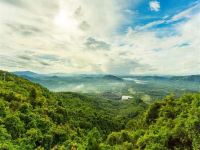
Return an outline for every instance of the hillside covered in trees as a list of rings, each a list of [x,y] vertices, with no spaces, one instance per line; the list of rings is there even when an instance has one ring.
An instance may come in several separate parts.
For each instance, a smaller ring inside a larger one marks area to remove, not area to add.
[[[176,97],[171,95],[161,100],[156,100],[151,104],[147,104],[140,99],[134,98],[129,101],[116,101],[108,100],[94,96],[69,92],[51,92],[47,89],[39,85],[17,76],[0,70],[0,149],[9,150],[29,150],[33,149],[42,150],[91,150],[125,150],[144,149],[148,150],[189,149],[200,149],[200,93],[186,94],[180,97]]]

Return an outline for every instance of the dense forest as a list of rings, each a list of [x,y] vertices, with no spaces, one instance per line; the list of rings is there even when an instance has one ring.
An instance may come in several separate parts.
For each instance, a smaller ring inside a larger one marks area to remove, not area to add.
[[[172,94],[163,99],[157,100],[150,104],[147,104],[137,97],[129,101],[113,101],[89,95],[70,92],[51,92],[47,89],[37,84],[7,72],[0,71],[0,149],[7,150],[30,150],[34,149],[41,150],[126,150],[142,149],[151,150],[165,150],[184,149],[188,150],[192,149],[196,150],[200,149],[200,93],[185,94],[178,98]]]

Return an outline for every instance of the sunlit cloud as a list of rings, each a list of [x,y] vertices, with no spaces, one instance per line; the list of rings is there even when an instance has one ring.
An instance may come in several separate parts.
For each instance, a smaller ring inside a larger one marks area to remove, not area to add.
[[[156,1],[151,1],[149,2],[149,6],[151,10],[152,11],[156,11],[156,12],[160,10],[160,2]]]
[[[167,16],[164,12],[162,17],[158,14],[163,12],[160,6],[164,1],[156,1],[146,2],[142,0],[133,1],[129,0],[101,0],[103,1],[89,0],[82,1],[80,0],[60,0],[56,1],[42,0],[31,1],[23,0],[8,1],[0,0],[0,68],[11,71],[20,70],[28,70],[49,73],[54,72],[77,73],[104,73],[127,74],[198,74],[200,70],[199,60],[200,54],[200,35],[198,27],[200,23],[200,12],[198,1],[190,5]],[[156,14],[155,18],[161,18],[148,21],[144,21],[137,24],[143,18],[152,19],[152,14]],[[145,9],[146,16],[142,15],[139,9],[140,3]]]

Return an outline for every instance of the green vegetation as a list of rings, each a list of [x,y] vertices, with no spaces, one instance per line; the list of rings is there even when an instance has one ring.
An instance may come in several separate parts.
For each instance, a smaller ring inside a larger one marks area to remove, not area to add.
[[[7,150],[29,150],[33,149],[42,150],[62,150],[66,149],[73,150],[124,150],[145,149],[149,150],[188,149],[200,149],[200,93],[186,94],[180,97],[176,97],[172,95],[148,105],[138,98],[134,98],[128,101],[116,101],[108,100],[92,95],[72,93],[54,93],[43,87],[38,84],[33,83],[27,80],[16,76],[12,74],[0,71],[0,149]]]
[[[126,95],[139,98],[146,102],[150,102],[155,99],[161,99],[170,94],[171,93],[176,93],[176,96],[180,96],[186,92],[200,92],[200,75],[176,76],[120,76],[96,74],[91,74],[69,75],[71,74],[65,75],[59,75],[57,76],[53,74],[38,74],[31,72],[27,71],[23,72],[14,72],[15,74],[46,87],[52,91],[60,92],[61,91],[69,91],[74,92],[91,94],[95,95],[104,99],[116,100],[120,100],[123,95]]]

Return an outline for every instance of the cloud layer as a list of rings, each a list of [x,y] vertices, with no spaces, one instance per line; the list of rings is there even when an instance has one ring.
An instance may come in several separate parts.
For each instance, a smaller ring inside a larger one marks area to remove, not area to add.
[[[160,2],[156,1],[150,1],[149,4],[151,11],[156,11],[156,12],[160,10]]]
[[[0,68],[11,71],[18,70],[28,70],[45,73],[57,72],[72,73],[103,73],[126,74],[200,74],[200,31],[198,27],[200,23],[200,8],[199,3],[195,3],[191,6],[171,16],[164,17],[155,21],[149,22],[143,25],[134,25],[138,17],[137,7],[143,0],[134,1],[130,0],[103,0],[99,1],[95,0],[85,0],[84,2],[80,0],[57,0],[53,1],[45,0],[37,0],[33,1],[21,0],[0,0]],[[158,1],[152,1],[148,4],[152,11],[160,11],[160,4]],[[131,4],[132,10],[129,7]]]

